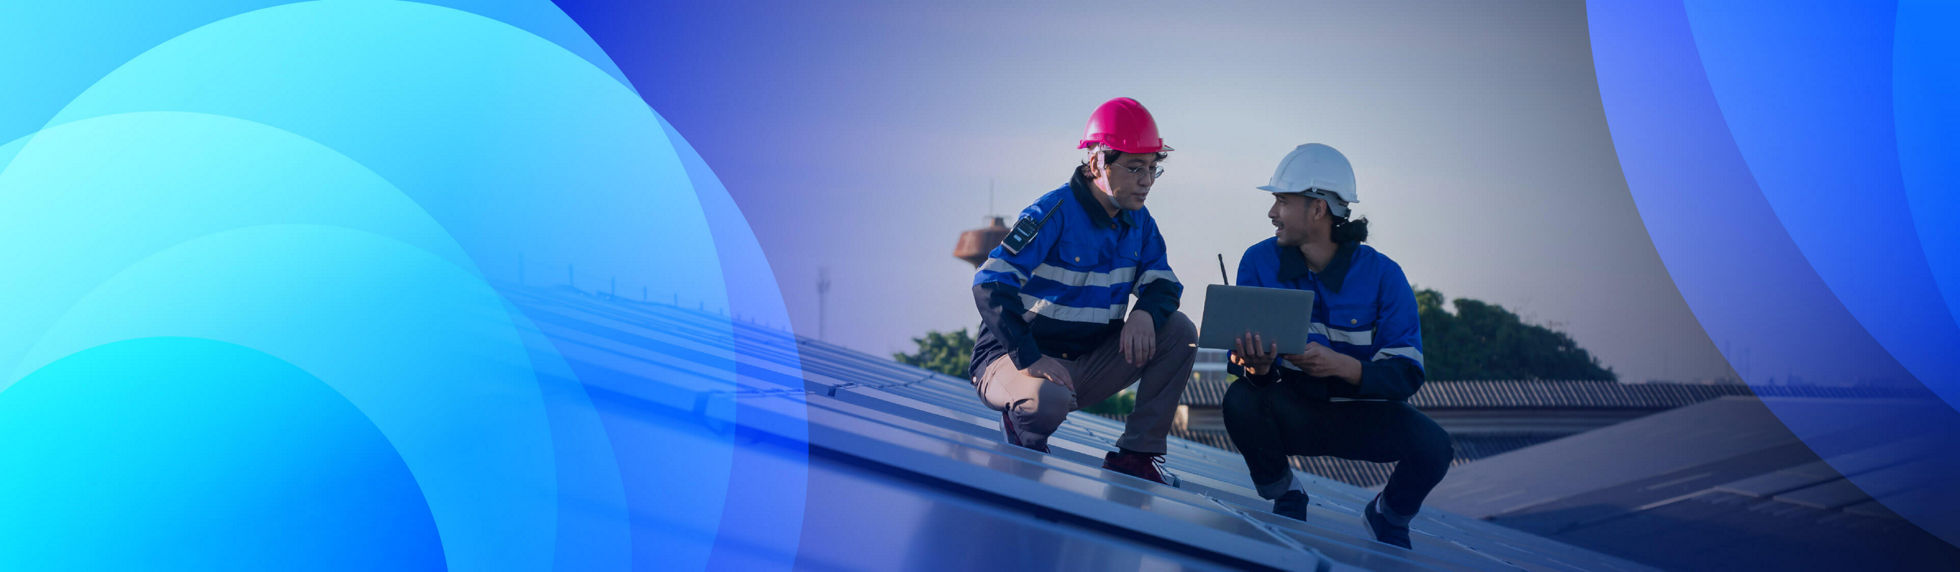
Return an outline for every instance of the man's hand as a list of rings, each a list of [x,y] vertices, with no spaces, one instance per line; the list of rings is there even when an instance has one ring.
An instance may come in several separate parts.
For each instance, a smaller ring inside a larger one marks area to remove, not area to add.
[[[1310,375],[1318,377],[1334,377],[1339,378],[1353,385],[1359,385],[1361,379],[1362,365],[1359,360],[1333,350],[1316,342],[1310,342],[1302,353],[1283,355],[1287,361]]]
[[[1134,310],[1129,315],[1120,334],[1119,346],[1126,362],[1138,368],[1144,367],[1154,355],[1155,339],[1154,320],[1149,313],[1139,310]]]
[[[1033,377],[1042,378],[1075,392],[1071,375],[1065,365],[1055,358],[1045,355],[1025,369],[1021,370],[1021,374]]]
[[[1247,375],[1263,375],[1272,366],[1277,356],[1277,344],[1266,345],[1259,334],[1247,332],[1235,339],[1235,349],[1230,358],[1233,364],[1238,365],[1244,369]]]

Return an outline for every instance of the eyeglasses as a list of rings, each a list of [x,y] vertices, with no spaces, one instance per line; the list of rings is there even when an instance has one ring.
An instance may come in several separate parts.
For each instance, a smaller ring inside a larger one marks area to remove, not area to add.
[[[1131,174],[1141,178],[1147,168],[1143,167],[1131,167],[1123,165],[1117,165]],[[1164,175],[1165,171],[1161,166],[1149,168],[1149,174],[1151,179],[1155,179],[1160,178]]]

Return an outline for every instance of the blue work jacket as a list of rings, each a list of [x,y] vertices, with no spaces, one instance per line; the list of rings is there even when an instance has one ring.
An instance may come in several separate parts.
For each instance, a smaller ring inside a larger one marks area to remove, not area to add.
[[[1008,354],[1018,368],[1027,368],[1044,355],[1072,360],[1100,345],[1111,335],[1117,335],[1130,309],[1130,296],[1136,296],[1135,310],[1147,312],[1160,330],[1178,307],[1182,287],[1166,261],[1165,242],[1147,208],[1108,215],[1096,198],[1090,183],[1078,169],[1068,184],[1047,193],[1024,210],[1003,244],[993,249],[973,279],[973,294],[982,320],[970,364],[970,375],[977,377],[989,362]]]
[[[1249,247],[1239,261],[1238,285],[1315,291],[1309,339],[1362,362],[1362,379],[1358,387],[1338,378],[1314,378],[1282,359],[1263,376],[1246,376],[1238,366],[1228,366],[1228,371],[1261,385],[1284,379],[1310,397],[1337,397],[1404,401],[1416,392],[1424,380],[1421,331],[1416,298],[1400,266],[1368,245],[1353,242],[1340,244],[1331,262],[1320,273],[1313,272],[1298,247],[1281,247],[1273,237]],[[1298,349],[1280,348],[1281,353],[1297,353]]]

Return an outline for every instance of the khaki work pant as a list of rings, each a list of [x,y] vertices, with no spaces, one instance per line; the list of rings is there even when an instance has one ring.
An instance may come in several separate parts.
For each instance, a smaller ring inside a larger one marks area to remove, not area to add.
[[[1040,448],[1073,410],[1105,400],[1140,379],[1134,411],[1128,416],[1125,432],[1117,442],[1118,447],[1144,453],[1163,454],[1179,401],[1191,374],[1196,354],[1196,327],[1182,312],[1174,312],[1157,332],[1155,353],[1142,369],[1125,362],[1119,345],[1121,333],[1113,334],[1097,348],[1074,359],[1060,360],[1070,373],[1076,392],[1042,378],[1024,375],[1005,354],[991,362],[974,382],[980,397],[987,406],[1012,416],[1025,447]]]

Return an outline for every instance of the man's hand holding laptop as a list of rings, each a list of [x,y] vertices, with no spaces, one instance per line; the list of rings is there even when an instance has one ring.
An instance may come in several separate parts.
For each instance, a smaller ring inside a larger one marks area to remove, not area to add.
[[[1235,351],[1229,355],[1232,363],[1241,367],[1250,375],[1264,375],[1278,358],[1277,344],[1265,344],[1259,334],[1254,332],[1244,332],[1235,341]]]
[[[1360,361],[1315,342],[1309,342],[1301,352],[1295,353],[1279,354],[1277,344],[1266,344],[1258,333],[1247,332],[1236,338],[1234,350],[1230,355],[1230,362],[1243,368],[1251,375],[1264,375],[1277,359],[1283,359],[1310,375],[1317,377],[1335,377],[1354,385],[1359,385],[1363,366]]]
[[[1362,373],[1362,365],[1359,360],[1314,342],[1310,342],[1301,353],[1282,355],[1283,359],[1309,374],[1316,377],[1336,377],[1352,385],[1359,385]]]

